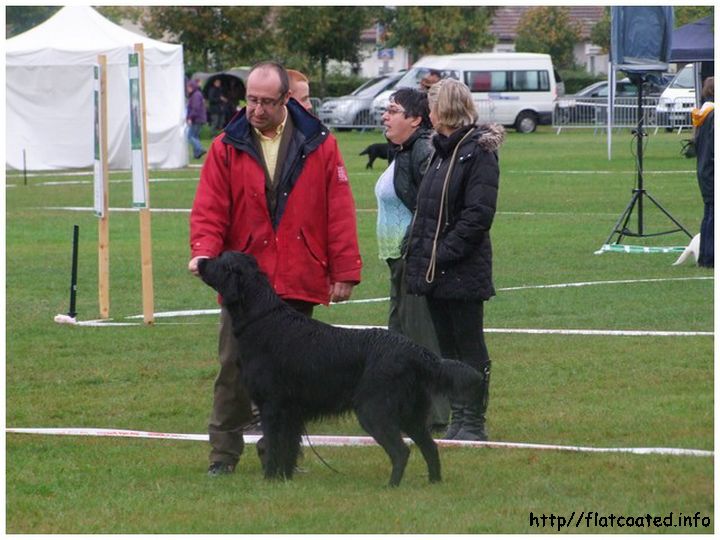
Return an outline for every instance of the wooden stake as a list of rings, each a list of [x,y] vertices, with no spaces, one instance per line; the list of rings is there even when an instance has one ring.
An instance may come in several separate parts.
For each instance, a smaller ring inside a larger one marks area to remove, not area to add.
[[[108,158],[107,117],[107,57],[99,54],[98,61],[100,68],[100,138],[103,190],[103,214],[99,221],[98,228],[98,293],[100,317],[104,319],[109,318],[110,304],[109,269],[109,171]]]
[[[140,219],[140,232],[143,308],[144,323],[149,325],[154,323],[154,304],[152,260],[151,219],[149,193],[149,178],[147,144],[147,120],[145,82],[144,49],[142,44],[135,44],[134,49],[139,58],[140,82],[140,94],[142,106],[142,132],[143,160],[146,200],[146,207],[139,209]]]

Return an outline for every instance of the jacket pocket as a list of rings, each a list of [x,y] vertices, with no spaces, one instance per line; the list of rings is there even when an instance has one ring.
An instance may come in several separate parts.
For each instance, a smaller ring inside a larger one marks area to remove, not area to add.
[[[324,268],[328,267],[326,258],[322,255],[320,250],[314,243],[309,236],[305,231],[302,226],[300,229],[300,234],[303,240],[303,242],[307,250],[313,259]]]

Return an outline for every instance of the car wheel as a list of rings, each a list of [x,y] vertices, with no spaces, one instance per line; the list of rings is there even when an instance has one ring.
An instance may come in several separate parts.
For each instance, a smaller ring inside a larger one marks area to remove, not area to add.
[[[536,115],[532,112],[528,111],[523,111],[517,116],[515,124],[515,128],[517,132],[524,133],[531,133],[535,131],[537,126],[537,119]]]

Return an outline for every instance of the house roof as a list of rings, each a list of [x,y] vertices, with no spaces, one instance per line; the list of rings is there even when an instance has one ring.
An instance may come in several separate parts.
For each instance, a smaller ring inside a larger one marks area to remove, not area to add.
[[[532,7],[528,6],[503,6],[497,8],[490,27],[490,32],[496,36],[499,41],[515,41],[517,34],[517,26],[524,13]],[[581,26],[581,39],[585,40],[589,39],[591,28],[603,18],[604,6],[568,6],[570,13],[570,20],[579,22]]]
[[[502,6],[497,8],[489,29],[491,33],[497,37],[498,41],[514,42],[517,34],[517,26],[522,16],[532,6]],[[581,39],[588,40],[592,28],[603,16],[604,6],[568,6],[571,20],[581,22]],[[361,36],[362,41],[374,43],[376,39],[377,24],[362,31]]]

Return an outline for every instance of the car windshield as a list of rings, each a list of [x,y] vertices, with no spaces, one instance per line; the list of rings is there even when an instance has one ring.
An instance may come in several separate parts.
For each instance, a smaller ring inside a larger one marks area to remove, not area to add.
[[[576,96],[581,97],[588,97],[592,95],[607,95],[607,82],[603,82],[595,83],[587,87],[582,89],[576,93]]]
[[[675,88],[688,89],[694,88],[694,74],[693,65],[689,64],[682,69],[675,78],[670,85],[671,88]]]
[[[405,73],[395,86],[398,88],[408,87],[413,88],[418,88],[422,79],[429,73],[430,68],[422,67],[413,67]],[[439,70],[443,78],[450,77],[457,79],[459,79],[459,74],[457,71],[447,70]]]
[[[391,80],[388,76],[383,76],[372,79],[368,81],[351,93],[352,96],[366,98],[372,98],[384,90]]]

